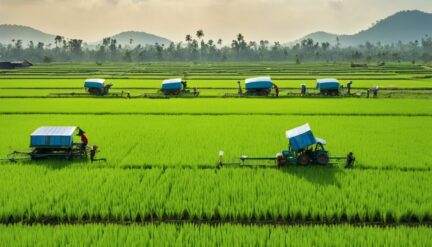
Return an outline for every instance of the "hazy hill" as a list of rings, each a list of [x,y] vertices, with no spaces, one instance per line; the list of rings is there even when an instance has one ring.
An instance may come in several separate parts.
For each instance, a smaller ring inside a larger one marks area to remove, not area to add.
[[[46,44],[50,43],[54,44],[55,35],[49,34],[43,32],[30,27],[17,25],[12,25],[4,24],[0,26],[0,44],[8,44],[12,43],[12,40],[22,40],[24,46],[28,45],[29,41],[33,41],[36,45],[37,42],[42,42]],[[130,40],[133,40],[131,46],[135,46],[139,44],[144,45],[158,43],[168,45],[171,41],[165,38],[151,34],[143,32],[138,32],[130,31],[128,32],[123,32],[115,35],[111,37],[117,40],[117,44],[121,44],[123,46],[130,45]],[[91,44],[93,45],[102,43],[102,41]]]
[[[134,47],[139,44],[144,45],[142,46],[148,45],[152,45],[156,43],[168,45],[171,41],[165,38],[144,32],[141,32],[129,31],[127,32],[122,32],[111,37],[109,37],[117,40],[117,44],[121,44],[123,46],[129,46]],[[102,41],[99,41],[98,44],[102,44]],[[132,39],[132,44],[130,43],[131,41]]]
[[[8,44],[12,43],[12,39],[17,40],[22,40],[24,46],[28,45],[29,41],[33,41],[36,45],[37,42],[42,42],[46,44],[50,43],[54,43],[55,35],[48,34],[30,27],[17,25],[10,25],[4,24],[0,26],[0,43],[4,44]]]
[[[307,38],[311,38],[316,41],[323,42],[329,42],[335,45],[337,36],[341,45],[342,46],[354,46],[365,43],[367,41],[374,43],[380,42],[383,44],[397,43],[399,41],[406,43],[411,41],[420,40],[427,35],[432,36],[432,14],[414,10],[415,11],[405,11],[399,12],[382,20],[378,21],[375,25],[368,29],[352,35],[340,35],[324,32],[317,32],[307,35],[300,40]]]

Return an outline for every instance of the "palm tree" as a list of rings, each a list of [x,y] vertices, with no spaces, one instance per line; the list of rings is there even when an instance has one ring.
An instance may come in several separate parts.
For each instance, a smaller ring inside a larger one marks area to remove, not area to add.
[[[189,34],[187,34],[185,38],[185,41],[189,43],[192,41],[192,36]]]
[[[54,41],[55,39],[55,44],[57,48],[58,48],[61,43],[62,43],[63,39],[63,37],[59,35],[56,35]]]
[[[203,37],[204,37],[204,31],[201,29],[197,31],[196,34],[197,38],[200,39]]]
[[[217,42],[218,45],[221,46],[222,46],[223,41],[222,40],[220,37]]]

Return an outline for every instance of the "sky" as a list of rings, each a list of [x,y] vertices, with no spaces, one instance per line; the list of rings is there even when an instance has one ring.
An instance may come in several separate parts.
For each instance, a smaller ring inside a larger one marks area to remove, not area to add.
[[[367,28],[378,20],[402,10],[418,9],[427,12],[432,12],[432,0],[0,0],[0,24],[14,24],[30,26],[50,34],[60,35],[70,38],[79,38],[89,42],[96,41],[123,31],[143,31],[165,37],[174,41],[183,41],[186,34],[195,34],[198,29],[204,30],[205,39],[215,39],[221,38],[226,42],[232,40],[238,33],[242,33],[247,40],[265,40],[286,42],[292,41],[312,32],[319,31],[326,31],[339,34],[351,34]]]

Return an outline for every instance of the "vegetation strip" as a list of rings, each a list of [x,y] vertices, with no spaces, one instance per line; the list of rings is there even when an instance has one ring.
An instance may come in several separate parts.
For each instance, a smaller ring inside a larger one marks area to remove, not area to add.
[[[424,113],[415,114],[403,113],[399,114],[395,113],[391,113],[387,114],[383,113],[317,113],[283,113],[245,112],[220,113],[198,112],[159,112],[161,113],[155,112],[35,112],[26,112],[0,112],[0,115],[85,115],[94,115],[107,116],[111,115],[116,116],[128,115],[157,116],[220,116],[286,116],[354,116],[359,117],[363,116],[370,117],[432,117],[432,113],[428,114]]]
[[[99,224],[106,225],[110,224],[117,225],[147,225],[152,224],[156,225],[167,224],[183,225],[188,224],[217,226],[226,224],[242,226],[339,226],[362,227],[368,227],[393,228],[402,226],[407,227],[425,227],[432,228],[432,220],[428,219],[422,222],[410,221],[394,222],[392,218],[385,222],[381,221],[371,222],[364,222],[359,219],[355,219],[354,221],[327,221],[296,220],[292,221],[279,219],[275,220],[253,220],[221,219],[209,219],[183,218],[145,219],[137,218],[135,221],[110,219],[87,219],[84,217],[81,219],[66,219],[51,217],[47,217],[45,218],[20,220],[14,221],[0,221],[0,225],[26,225],[30,226],[35,225],[49,225],[53,226],[58,225],[86,225]]]
[[[150,245],[175,246],[322,246],[430,246],[431,227],[423,226],[414,227],[408,226],[383,227],[377,226],[325,225],[298,225],[288,226],[223,224],[219,225],[199,224],[163,224],[139,224],[123,225],[111,224],[43,225],[39,224],[29,225],[20,224],[10,225],[0,225],[0,242],[18,246],[57,246],[61,245],[78,246],[89,246],[93,245],[108,246],[133,246],[147,243]]]

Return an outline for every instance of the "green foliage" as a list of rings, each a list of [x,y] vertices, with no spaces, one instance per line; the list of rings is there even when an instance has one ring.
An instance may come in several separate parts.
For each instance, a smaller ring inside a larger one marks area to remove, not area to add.
[[[61,225],[53,226],[35,225],[31,226],[19,225],[0,226],[0,242],[13,246],[22,246],[26,245],[35,246],[61,246],[65,245],[74,246],[87,246],[91,245],[102,246],[133,246],[137,245],[174,246],[415,246],[427,246],[430,242],[431,228],[425,227],[397,227],[391,228],[369,227],[337,226],[294,226],[290,227],[260,226],[244,226],[228,224],[212,226],[208,225],[194,225],[190,224],[180,225],[167,224],[153,225],[132,225],[128,226],[116,225],[103,225]]]
[[[353,222],[414,222],[431,220],[430,210],[432,206],[432,184],[427,182],[432,172],[420,172],[347,170],[319,168],[292,168],[284,171],[273,169],[223,169],[216,172],[212,169],[152,169],[148,170],[122,169],[100,169],[89,167],[80,169],[75,167],[56,169],[44,167],[44,164],[22,165],[9,165],[0,167],[0,222],[52,220],[62,222],[73,220],[106,221],[112,220],[116,222],[175,219],[183,219],[243,221],[258,221],[269,220],[274,221]]]
[[[272,156],[286,148],[288,142],[284,135],[285,131],[308,122],[316,135],[327,140],[330,153],[337,156],[344,156],[352,150],[357,158],[357,167],[398,169],[413,168],[431,168],[432,164],[429,159],[429,152],[432,148],[430,140],[423,137],[431,135],[432,117],[320,116],[261,116],[247,115],[243,116],[221,115],[217,116],[157,115],[146,116],[136,115],[110,115],[104,116],[92,115],[88,116],[72,115],[0,115],[0,124],[5,127],[0,129],[0,134],[4,141],[0,143],[0,152],[4,157],[10,148],[26,150],[29,144],[29,136],[32,131],[41,126],[54,126],[58,125],[73,126],[77,125],[86,130],[91,143],[99,144],[101,151],[100,156],[107,157],[109,166],[198,166],[203,165],[212,166],[216,163],[218,150],[224,150],[226,154],[225,161],[238,161],[238,157],[244,154],[251,155]]]

